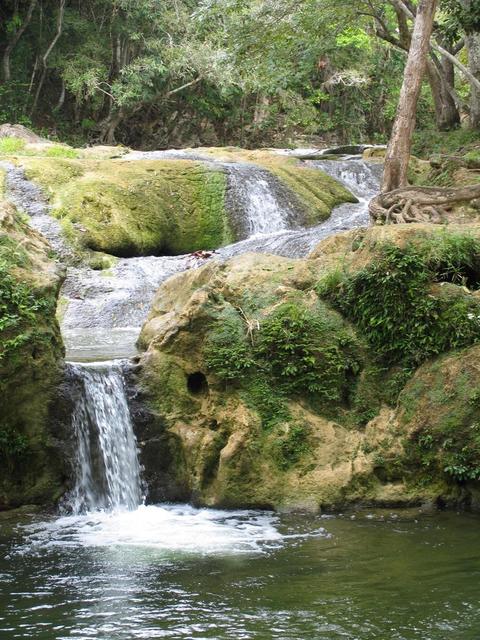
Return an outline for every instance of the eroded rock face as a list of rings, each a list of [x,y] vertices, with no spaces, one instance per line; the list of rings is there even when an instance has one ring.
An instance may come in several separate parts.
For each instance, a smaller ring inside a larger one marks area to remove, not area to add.
[[[351,324],[321,296],[318,281],[340,268],[353,275],[369,267],[384,244],[401,248],[428,241],[432,227],[407,225],[346,232],[325,240],[306,261],[250,253],[225,263],[214,262],[168,279],[159,290],[139,341],[144,352],[132,379],[149,411],[148,427],[139,435],[146,480],[152,496],[168,495],[167,486],[176,494],[209,506],[273,507],[279,509],[305,509],[334,508],[357,502],[390,505],[436,502],[476,504],[477,482],[480,477],[480,454],[477,450],[477,373],[474,366],[478,345],[457,354],[450,353],[420,367],[412,379],[401,361],[384,364],[357,325]],[[458,283],[433,281],[425,287],[425,296],[456,309],[476,309],[478,293]],[[457,436],[452,445],[443,443],[450,428]],[[478,227],[468,228],[472,238],[478,238]],[[465,231],[463,225],[451,230],[453,234]],[[471,322],[470,311],[463,315],[467,323]],[[466,456],[465,442],[473,455]],[[160,456],[155,447],[163,442]]]
[[[157,468],[163,461],[151,455],[157,441],[168,433],[175,444],[177,466],[175,472],[185,494],[198,503],[211,505],[317,509],[323,505],[336,505],[372,496],[379,502],[406,499],[396,484],[379,482],[374,476],[373,443],[386,438],[393,419],[387,408],[366,428],[352,429],[346,416],[344,395],[349,395],[369,364],[363,358],[340,380],[335,380],[328,392],[305,393],[305,397],[276,388],[277,379],[259,369],[260,363],[254,363],[240,380],[224,380],[212,366],[212,345],[225,325],[245,324],[247,340],[261,340],[261,329],[283,306],[294,304],[300,308],[315,309],[330,330],[327,359],[347,341],[361,349],[353,330],[333,311],[323,306],[312,289],[317,277],[313,261],[293,261],[277,257],[248,254],[224,264],[210,263],[200,269],[175,276],[161,287],[141,336],[141,343],[147,349],[141,359],[136,381],[154,416],[163,424],[146,438],[140,436],[146,480],[154,497],[161,491]],[[232,334],[232,349],[236,339]]]
[[[49,257],[50,250],[46,241],[23,221],[11,205],[0,202],[0,440],[0,509],[26,504],[53,504],[64,491],[65,467],[63,444],[64,433],[48,418],[52,402],[62,371],[63,348],[58,325],[55,316],[57,295],[63,278],[62,270]]]

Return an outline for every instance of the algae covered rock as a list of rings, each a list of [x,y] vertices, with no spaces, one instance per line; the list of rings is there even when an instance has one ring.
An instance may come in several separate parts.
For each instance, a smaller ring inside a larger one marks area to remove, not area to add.
[[[308,260],[294,260],[251,253],[222,264],[214,260],[203,267],[173,277],[161,286],[140,337],[141,355],[135,382],[151,414],[150,432],[141,442],[146,478],[154,496],[162,492],[153,443],[162,438],[176,464],[169,468],[182,494],[202,504],[234,506],[272,506],[279,509],[337,507],[354,502],[399,505],[436,501],[474,501],[480,476],[477,462],[475,345],[480,339],[480,237],[477,226],[432,232],[431,227],[404,227],[352,231],[323,241]]]
[[[317,277],[309,262],[275,257],[249,254],[222,264],[213,261],[200,269],[175,276],[160,288],[149,318],[142,331],[140,342],[147,350],[141,358],[136,382],[159,427],[141,442],[146,479],[154,496],[158,494],[156,465],[161,463],[149,454],[156,440],[169,434],[178,464],[176,472],[186,494],[199,503],[213,505],[317,509],[322,505],[340,504],[346,499],[357,499],[371,489],[371,481],[357,486],[355,478],[373,474],[373,456],[364,454],[363,445],[368,437],[363,427],[352,429],[347,414],[363,384],[361,378],[370,365],[364,346],[349,325],[311,290]]]
[[[478,365],[480,354],[480,346],[476,345],[462,351],[445,355],[435,361],[422,366],[400,394],[398,412],[399,423],[406,434],[405,453],[402,462],[411,474],[424,484],[444,485],[442,493],[445,501],[473,501],[479,506],[480,492],[478,484],[480,477],[480,371]],[[480,327],[480,315],[477,319]]]
[[[57,297],[63,274],[49,257],[49,247],[45,240],[22,220],[11,205],[1,202],[0,207],[0,459],[0,509],[24,504],[43,503],[52,504],[63,493],[64,471],[63,455],[60,449],[59,435],[48,419],[50,407],[61,372],[63,348],[58,325],[55,316]]]
[[[53,206],[52,213],[62,221],[68,237],[82,247],[123,257],[142,255],[164,255],[188,253],[195,250],[216,248],[233,240],[224,206],[225,178],[222,172],[196,163],[182,160],[174,161],[69,160],[64,159],[26,158],[21,161],[28,177],[39,183],[49,194]]]
[[[201,150],[203,154],[185,153],[185,158],[144,159],[143,156],[120,158],[125,149],[94,147],[84,150],[68,150],[75,154],[70,156],[59,148],[57,157],[18,156],[14,159],[24,167],[27,177],[40,185],[50,198],[53,214],[61,220],[67,237],[79,249],[90,249],[122,257],[145,255],[174,255],[217,248],[246,237],[245,218],[251,202],[242,203],[238,193],[232,194],[236,187],[241,187],[248,200],[250,180],[263,185],[272,200],[269,189],[275,191],[275,196],[290,226],[308,226],[326,219],[336,205],[346,202],[355,202],[356,198],[342,185],[319,170],[299,165],[296,160],[265,152],[228,151],[220,149]]]

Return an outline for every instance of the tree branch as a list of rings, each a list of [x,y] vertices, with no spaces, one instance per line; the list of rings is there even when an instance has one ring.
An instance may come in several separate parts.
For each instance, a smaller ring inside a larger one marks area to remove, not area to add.
[[[168,92],[167,92],[166,96],[168,97],[181,91],[200,82],[202,80],[202,76],[199,76],[199,77],[179,87]]]

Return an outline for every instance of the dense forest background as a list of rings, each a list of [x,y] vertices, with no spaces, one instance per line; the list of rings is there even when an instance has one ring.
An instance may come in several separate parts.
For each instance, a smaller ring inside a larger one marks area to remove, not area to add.
[[[2,0],[0,11],[0,121],[24,124],[77,145],[87,142],[117,142],[144,148],[204,144],[235,144],[248,147],[291,143],[304,140],[385,142],[388,138],[395,114],[417,3],[408,0]],[[417,127],[422,132],[480,128],[480,2],[476,0],[442,0],[436,19],[427,74],[419,103]]]

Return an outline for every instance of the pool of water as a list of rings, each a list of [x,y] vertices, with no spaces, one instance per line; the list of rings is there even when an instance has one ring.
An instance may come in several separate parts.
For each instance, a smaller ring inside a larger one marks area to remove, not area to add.
[[[40,514],[4,514],[0,519],[0,638],[104,640],[169,638],[178,639],[393,640],[477,640],[480,636],[480,517],[466,514],[374,511],[328,517],[280,515],[260,512],[202,510],[181,506],[142,507],[134,512],[53,518]]]

